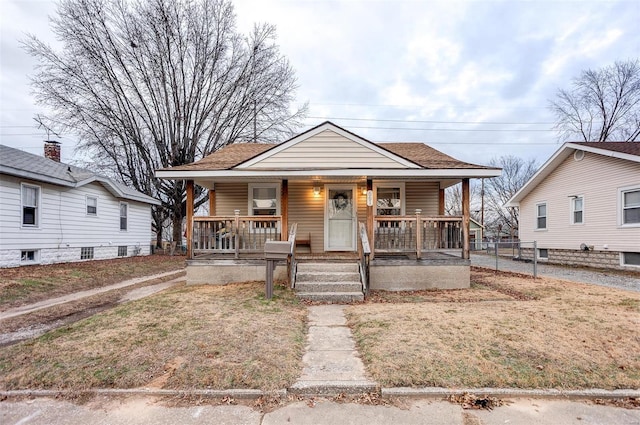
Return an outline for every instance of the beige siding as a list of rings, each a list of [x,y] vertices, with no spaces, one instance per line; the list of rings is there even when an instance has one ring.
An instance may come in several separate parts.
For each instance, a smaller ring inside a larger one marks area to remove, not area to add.
[[[364,166],[371,168],[406,168],[402,165],[384,155],[329,130],[326,130],[306,140],[302,141],[251,166],[250,168],[283,168],[288,169],[293,168],[360,168]]]
[[[619,188],[636,185],[640,185],[640,164],[629,161],[607,157],[586,152],[583,161],[575,161],[572,155],[559,166],[520,203],[520,238],[524,241],[538,241],[538,247],[554,249],[579,249],[581,242],[593,246],[595,250],[603,250],[606,244],[611,251],[640,251],[640,227],[619,227],[620,208],[619,203]],[[584,195],[584,224],[571,224],[571,195]],[[535,230],[536,222],[536,203],[547,202],[547,230]]]
[[[322,252],[324,247],[324,189],[320,196],[316,197],[313,195],[311,182],[289,182],[289,224],[298,223],[298,234],[300,238],[305,239],[311,233],[311,246],[313,252]]]
[[[414,214],[416,209],[422,209],[422,215],[438,215],[438,200],[439,186],[438,182],[418,182],[408,181],[405,186],[406,207],[405,211],[408,216]]]
[[[248,183],[216,183],[215,187],[216,191],[216,208],[215,215],[222,216],[233,215],[236,209],[240,209],[240,215],[248,215]]]

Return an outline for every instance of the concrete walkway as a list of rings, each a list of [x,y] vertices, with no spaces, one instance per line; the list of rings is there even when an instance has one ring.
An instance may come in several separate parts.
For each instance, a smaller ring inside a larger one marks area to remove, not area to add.
[[[135,285],[144,282],[162,278],[175,279],[170,282],[165,282],[161,284],[155,285],[156,292],[165,289],[173,284],[177,283],[177,279],[185,270],[177,270],[154,275],[131,279],[107,286],[92,289],[78,292],[55,298],[45,300],[32,304],[22,306],[0,312],[0,320],[7,319],[30,313],[46,308],[78,300],[102,293]],[[139,291],[144,296],[150,295],[150,289]],[[135,299],[136,294],[132,294],[130,297],[123,301]]]
[[[347,326],[343,305],[329,305],[309,306],[309,327],[307,351],[303,357],[303,371],[301,376],[295,384],[289,389],[291,393],[310,395],[334,395],[340,393],[361,393],[375,391],[378,385],[367,377],[363,363],[359,357],[352,337],[351,330]]]

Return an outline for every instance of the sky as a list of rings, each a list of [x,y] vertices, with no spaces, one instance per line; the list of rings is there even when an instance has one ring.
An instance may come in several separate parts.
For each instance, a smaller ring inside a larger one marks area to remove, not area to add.
[[[257,21],[276,25],[280,50],[295,69],[299,86],[296,95],[298,105],[309,103],[309,114],[301,131],[329,120],[373,142],[424,142],[458,159],[479,164],[487,164],[493,159],[507,154],[544,163],[561,145],[553,128],[554,117],[548,106],[559,88],[569,88],[572,79],[583,70],[600,68],[621,60],[640,58],[640,0],[427,1],[323,0],[234,0],[238,29],[247,34]],[[36,103],[28,81],[37,63],[20,48],[19,40],[28,32],[56,44],[47,19],[55,14],[55,2],[47,0],[1,0],[0,5],[0,143],[41,155],[47,132],[37,127],[33,117],[48,112]],[[71,133],[52,137],[62,142],[62,162],[72,162],[77,141]]]

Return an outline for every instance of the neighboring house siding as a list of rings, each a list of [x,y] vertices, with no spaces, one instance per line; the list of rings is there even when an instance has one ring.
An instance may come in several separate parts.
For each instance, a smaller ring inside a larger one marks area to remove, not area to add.
[[[2,256],[0,263],[2,267],[20,265],[20,252],[26,250],[38,250],[38,263],[43,264],[80,260],[80,247],[94,247],[94,259],[117,257],[118,246],[129,246],[129,255],[133,254],[134,248],[139,246],[141,254],[148,254],[152,233],[150,227],[150,205],[132,201],[125,201],[128,205],[128,231],[120,231],[120,200],[115,198],[100,183],[92,183],[79,188],[67,188],[3,175],[1,179],[0,198],[2,221],[0,225],[0,249]],[[21,198],[20,191],[21,183],[27,183],[40,187],[40,197],[38,226],[31,228],[21,226]],[[86,214],[86,195],[97,198],[97,214],[93,216]]]
[[[640,164],[629,161],[607,157],[587,152],[580,162],[570,156],[520,202],[520,238],[524,241],[537,241],[538,248],[579,250],[582,242],[596,250],[604,250],[607,244],[607,251],[627,251],[640,252],[640,227],[619,227],[619,188],[636,185],[640,185]],[[571,224],[571,195],[584,195],[583,224]],[[536,231],[536,203],[547,202],[547,229]]]
[[[384,155],[329,130],[326,130],[318,134],[294,145],[284,151],[275,154],[251,166],[250,168],[290,168],[294,163],[296,168],[346,168],[353,167],[362,168],[363,164],[368,168],[404,168],[401,164],[389,158]]]

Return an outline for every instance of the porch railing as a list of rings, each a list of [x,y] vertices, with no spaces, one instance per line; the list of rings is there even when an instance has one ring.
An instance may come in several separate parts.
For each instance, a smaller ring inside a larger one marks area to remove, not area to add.
[[[281,216],[245,216],[236,215],[232,216],[199,216],[193,218],[192,254],[193,258],[204,255],[213,254],[234,254],[236,258],[242,253],[264,253],[264,243],[269,240],[281,240],[281,234],[282,220]]]
[[[459,249],[463,250],[462,216],[424,216],[418,214],[411,216],[378,216],[374,217],[374,253],[409,253],[416,254],[419,259],[422,254],[427,252],[448,251]]]

